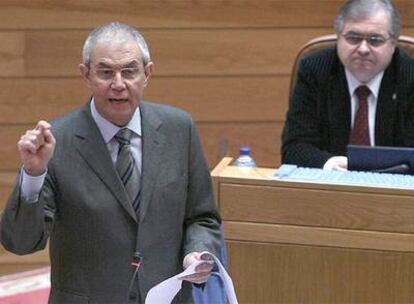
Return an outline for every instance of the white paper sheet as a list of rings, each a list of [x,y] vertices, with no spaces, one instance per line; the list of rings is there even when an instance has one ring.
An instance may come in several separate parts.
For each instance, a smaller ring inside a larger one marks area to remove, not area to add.
[[[144,304],[170,304],[176,295],[180,290],[182,286],[182,278],[195,273],[196,267],[201,264],[207,262],[202,260],[194,263],[189,266],[186,270],[181,273],[162,282],[152,288],[148,293]],[[208,252],[201,253],[209,256],[217,265],[219,270],[218,274],[223,281],[228,300],[230,304],[238,304],[232,280],[223,266],[217,257],[212,254]]]

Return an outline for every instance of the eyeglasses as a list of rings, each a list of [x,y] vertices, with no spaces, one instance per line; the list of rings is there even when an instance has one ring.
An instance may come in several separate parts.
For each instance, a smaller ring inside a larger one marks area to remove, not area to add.
[[[134,80],[138,78],[140,74],[140,69],[136,68],[125,68],[118,70],[116,70],[108,68],[99,68],[94,70],[98,78],[106,81],[113,80],[119,70],[120,73],[122,78],[126,80]]]
[[[381,35],[373,34],[375,35],[363,35],[351,33],[347,33],[342,35],[346,41],[348,43],[352,45],[359,45],[365,40],[370,46],[375,47],[379,47],[383,45],[389,40],[392,38],[390,37],[387,38]]]

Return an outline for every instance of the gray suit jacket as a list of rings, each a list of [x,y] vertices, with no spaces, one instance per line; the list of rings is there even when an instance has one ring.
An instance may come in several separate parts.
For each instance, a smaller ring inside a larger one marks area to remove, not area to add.
[[[217,255],[220,236],[220,219],[215,206],[208,167],[203,155],[197,131],[190,116],[182,111],[171,107],[144,102],[140,105],[142,120],[143,144],[142,189],[139,217],[127,201],[127,195],[117,173],[100,132],[91,116],[89,104],[78,110],[52,123],[57,142],[54,155],[49,164],[46,180],[37,203],[31,204],[19,201],[19,188],[17,184],[7,203],[0,225],[0,238],[5,248],[17,254],[28,254],[44,248],[50,236],[51,279],[50,303],[127,303],[128,288],[133,272],[131,263],[134,252],[139,251],[143,257],[139,273],[139,287],[141,302],[145,299],[148,290],[161,281],[182,271],[183,256],[192,251],[209,251]],[[175,301],[181,303],[191,301],[190,284],[186,283]]]

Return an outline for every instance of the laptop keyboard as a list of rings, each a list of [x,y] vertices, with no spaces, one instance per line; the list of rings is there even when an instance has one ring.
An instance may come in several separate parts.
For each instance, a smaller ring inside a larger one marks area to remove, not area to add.
[[[408,175],[385,173],[364,172],[354,171],[329,171],[316,168],[307,168],[284,164],[275,172],[274,177],[279,180],[294,181],[311,182],[329,184],[352,185],[372,187],[392,188],[403,189],[410,189],[414,190],[414,175]]]

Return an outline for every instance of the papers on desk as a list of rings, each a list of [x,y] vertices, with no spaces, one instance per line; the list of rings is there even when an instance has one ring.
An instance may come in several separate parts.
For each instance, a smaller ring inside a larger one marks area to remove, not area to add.
[[[202,260],[192,264],[184,271],[160,283],[152,288],[148,293],[144,304],[170,304],[174,298],[177,293],[181,290],[182,285],[182,281],[185,277],[195,273],[196,266],[207,262]],[[201,253],[208,255],[217,265],[219,270],[218,274],[221,278],[224,284],[225,289],[229,303],[232,304],[238,304],[232,280],[221,263],[217,257],[212,254],[207,252]]]

